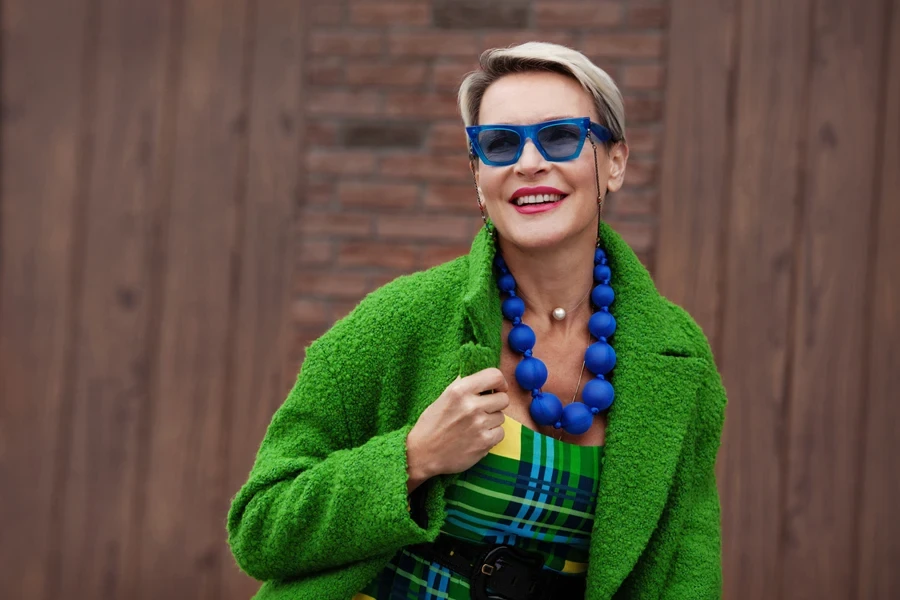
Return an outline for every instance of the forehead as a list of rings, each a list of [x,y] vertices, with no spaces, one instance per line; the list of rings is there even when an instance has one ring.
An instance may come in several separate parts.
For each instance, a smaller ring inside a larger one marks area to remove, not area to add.
[[[575,79],[558,73],[548,72],[530,72],[506,75],[491,84],[484,93],[480,107],[479,124],[529,124],[557,118],[589,116],[596,121],[597,117],[592,97]]]

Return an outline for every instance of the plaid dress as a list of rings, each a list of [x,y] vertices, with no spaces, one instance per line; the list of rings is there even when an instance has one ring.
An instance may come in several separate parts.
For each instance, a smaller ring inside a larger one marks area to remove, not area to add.
[[[507,416],[503,426],[506,437],[483,458],[463,474],[445,493],[447,517],[441,533],[479,543],[505,544],[540,553],[545,557],[545,568],[583,578],[587,569],[588,551],[595,510],[603,447],[585,447],[559,441],[532,430]],[[470,599],[468,579],[435,562],[428,561],[403,548],[387,566],[354,600]]]

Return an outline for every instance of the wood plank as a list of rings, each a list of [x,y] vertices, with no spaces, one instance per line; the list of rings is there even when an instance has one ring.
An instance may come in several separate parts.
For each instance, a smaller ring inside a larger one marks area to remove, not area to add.
[[[272,415],[287,395],[295,375],[296,367],[285,373],[290,344],[293,339],[290,315],[291,277],[293,270],[293,218],[301,177],[301,138],[303,130],[302,73],[304,50],[303,4],[294,0],[278,0],[257,4],[249,122],[249,159],[240,261],[239,300],[232,331],[230,381],[231,418],[228,451],[227,495],[231,498],[245,481]],[[234,599],[251,597],[260,584],[240,572],[229,555],[223,562],[223,589]]]
[[[65,447],[64,420],[70,405],[67,386],[74,303],[71,285],[77,280],[76,222],[78,200],[83,196],[85,179],[80,160],[85,150],[84,112],[87,92],[84,81],[86,32],[88,28],[86,1],[77,0],[61,3],[51,11],[31,0],[8,0],[2,3],[2,181],[0,185],[0,386],[0,499],[5,523],[0,540],[0,588],[6,598],[45,599],[55,583],[57,494],[59,479],[59,451]]]
[[[150,419],[149,463],[145,483],[146,508],[140,536],[142,545],[136,599],[178,598],[217,599],[222,597],[220,570],[225,556],[224,525],[229,499],[225,490],[227,433],[226,370],[230,360],[229,337],[234,289],[233,263],[239,260],[241,249],[236,243],[237,224],[242,220],[242,195],[245,164],[247,115],[243,99],[247,9],[245,0],[225,0],[215,3],[193,0],[183,3],[182,46],[176,106],[177,129],[172,153],[175,167],[172,179],[161,316],[159,324],[160,337]]]
[[[900,503],[900,479],[895,459],[897,451],[896,437],[900,427],[900,405],[897,401],[900,382],[900,292],[900,210],[896,192],[900,189],[900,107],[900,3],[894,0],[888,32],[886,67],[883,71],[886,89],[882,106],[883,113],[880,130],[883,136],[881,147],[879,209],[873,226],[876,243],[874,272],[869,289],[872,301],[869,336],[867,397],[864,452],[862,473],[863,483],[858,540],[857,598],[869,600],[892,600],[900,597],[900,576],[896,567],[900,564],[900,521],[897,517],[897,507]]]
[[[723,219],[727,215],[731,137],[730,99],[732,84],[729,77],[735,66],[734,38],[739,0],[723,0],[715,2],[676,3],[671,7],[665,111],[665,137],[660,188],[659,229],[654,265],[656,283],[663,295],[690,311],[716,348],[718,341],[717,321],[721,302],[718,283],[722,267]]]
[[[74,408],[69,426],[71,441],[67,454],[63,528],[60,533],[61,558],[59,591],[72,598],[135,597],[134,576],[140,544],[136,529],[141,496],[139,440],[149,401],[150,341],[159,307],[153,305],[153,292],[161,282],[150,271],[155,236],[161,220],[162,164],[165,159],[160,146],[162,127],[170,15],[168,2],[105,0],[99,4],[99,37],[95,125],[89,191],[83,217],[86,228],[78,333],[74,343],[75,378],[68,394]]]
[[[785,438],[784,422],[787,360],[790,346],[791,292],[797,199],[800,192],[801,145],[804,139],[811,0],[788,2],[744,2],[741,7],[733,153],[730,220],[726,225],[727,243],[720,367],[730,397],[719,465],[719,483],[723,513],[723,561],[726,598],[777,598],[778,553],[780,544],[780,519],[772,518],[781,511]]]
[[[885,5],[883,0],[852,4],[839,0],[818,0],[814,11],[807,137],[805,203],[797,256],[798,263],[788,435],[789,443],[781,586],[781,597],[795,599],[852,598],[856,591],[854,517],[859,509],[858,496],[861,437],[860,432],[863,380],[870,373],[862,361],[866,339],[863,316],[870,299],[865,292],[869,269],[869,237],[875,190],[872,174],[881,133],[878,129],[882,94],[881,75]]]

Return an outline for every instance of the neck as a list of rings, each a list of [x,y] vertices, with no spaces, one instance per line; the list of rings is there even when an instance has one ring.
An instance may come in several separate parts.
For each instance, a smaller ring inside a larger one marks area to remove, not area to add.
[[[525,302],[532,325],[550,326],[568,329],[580,320],[578,316],[590,314],[590,299],[585,297],[593,287],[594,250],[596,246],[596,235],[582,235],[551,248],[523,248],[501,238],[498,243],[505,262],[516,280],[518,289]],[[552,320],[551,312],[560,306],[569,313],[563,321]]]

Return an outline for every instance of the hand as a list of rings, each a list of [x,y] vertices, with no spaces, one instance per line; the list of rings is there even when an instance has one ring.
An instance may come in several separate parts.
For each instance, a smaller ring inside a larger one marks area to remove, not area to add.
[[[410,493],[427,479],[439,474],[459,473],[471,467],[485,456],[505,436],[501,426],[504,420],[502,410],[509,406],[508,385],[501,371],[496,368],[488,368],[464,378],[458,378],[447,387],[438,399],[424,411],[407,437],[408,489]]]

